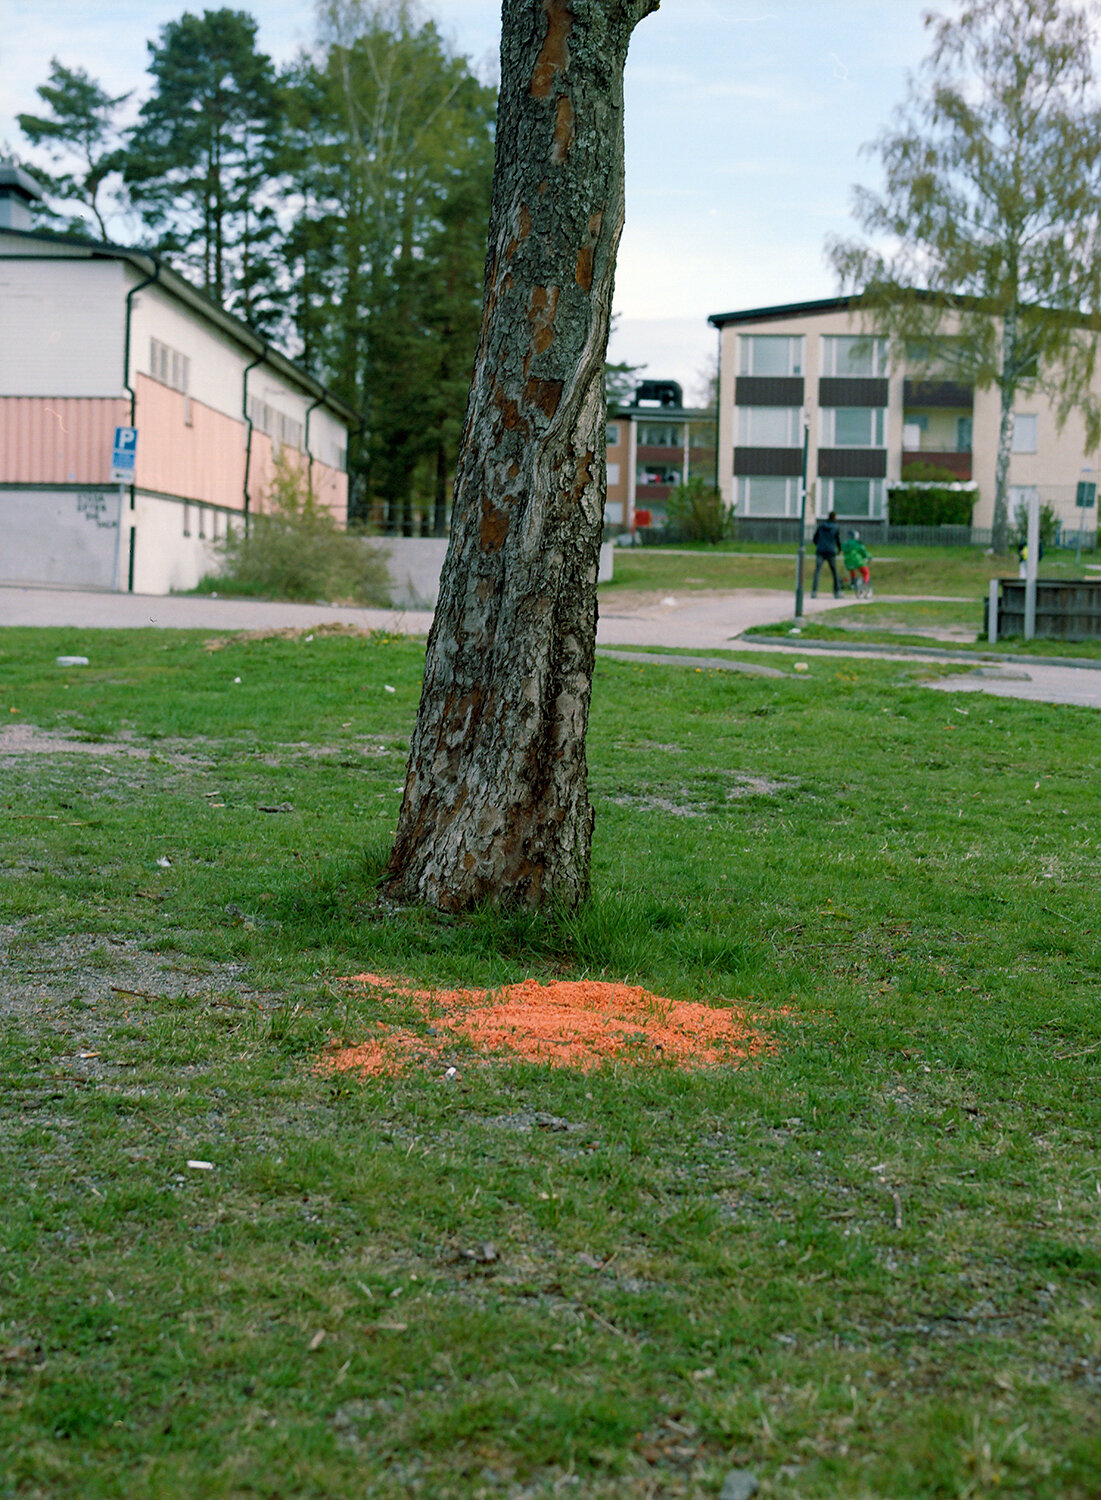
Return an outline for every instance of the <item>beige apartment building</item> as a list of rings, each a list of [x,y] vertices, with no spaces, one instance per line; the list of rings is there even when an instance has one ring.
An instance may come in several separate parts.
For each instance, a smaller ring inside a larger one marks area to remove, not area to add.
[[[900,482],[904,466],[920,460],[951,471],[957,483],[973,485],[977,497],[971,521],[977,541],[992,525],[1000,394],[922,371],[911,374],[881,338],[872,337],[855,298],[837,298],[712,315],[709,320],[721,333],[719,487],[739,518],[796,522],[799,514],[805,414],[807,443],[808,520],[835,509],[840,519],[878,528],[888,520],[888,490]],[[1010,474],[1010,515],[1034,493],[1053,507],[1065,531],[1095,533],[1097,509],[1078,507],[1079,484],[1097,484],[1098,453],[1087,451],[1084,424],[1077,413],[1060,430],[1050,399],[1037,388],[1020,390],[1016,402]]]
[[[607,492],[604,523],[610,530],[631,532],[661,523],[665,515],[665,504],[673,487],[700,473],[712,484],[715,478],[715,418],[713,410],[684,406],[682,387],[675,381],[651,380],[638,383],[631,404],[609,405],[607,425]]]

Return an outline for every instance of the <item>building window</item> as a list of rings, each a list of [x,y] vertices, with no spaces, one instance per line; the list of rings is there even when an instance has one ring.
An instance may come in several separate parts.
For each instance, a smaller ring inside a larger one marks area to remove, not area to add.
[[[880,479],[860,479],[836,478],[822,481],[823,499],[822,514],[834,510],[840,519],[878,519],[884,516],[885,482]]]
[[[682,477],[680,470],[668,465],[660,465],[648,464],[639,471],[638,483],[642,485],[673,486],[681,483]]]
[[[617,446],[620,440],[619,433],[619,424],[615,422],[608,422],[606,429],[606,441],[608,446]]]
[[[822,375],[829,377],[885,377],[888,373],[888,345],[885,339],[862,336],[822,336]]]
[[[1036,415],[1016,413],[1013,419],[1012,452],[1018,454],[1035,454],[1038,450],[1038,420]]]
[[[287,416],[258,397],[252,396],[249,400],[249,415],[254,427],[270,437],[276,449],[285,444],[299,452],[303,451],[304,429],[301,422]]]
[[[800,408],[742,406],[737,409],[738,427],[737,441],[740,446],[763,447],[799,447],[802,441]]]
[[[973,419],[969,416],[956,418],[956,452],[967,453],[972,451],[973,433]]]
[[[609,462],[607,465],[607,485],[618,485],[620,482],[620,464],[617,462]]]
[[[150,373],[153,379],[178,391],[186,393],[189,386],[189,358],[155,338],[150,339]]]
[[[640,446],[683,447],[683,425],[679,423],[642,422],[638,428],[638,442]]]
[[[740,350],[740,374],[751,376],[771,376],[788,377],[801,375],[803,371],[803,336],[755,335],[744,335],[739,338]]]
[[[824,408],[822,412],[824,433],[824,446],[839,447],[883,447],[885,442],[885,411],[877,408]]]
[[[799,481],[792,477],[741,476],[737,481],[737,507],[740,515],[762,517],[785,517],[798,515]]]

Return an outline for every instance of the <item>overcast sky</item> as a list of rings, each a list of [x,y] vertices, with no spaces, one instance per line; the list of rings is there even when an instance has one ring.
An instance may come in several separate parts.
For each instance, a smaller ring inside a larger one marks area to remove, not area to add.
[[[611,356],[647,365],[647,375],[679,379],[691,397],[714,358],[716,336],[706,323],[708,314],[832,295],[838,289],[822,255],[825,235],[851,232],[851,186],[858,181],[877,182],[876,164],[858,151],[883,128],[928,45],[921,19],[928,0],[664,0],[660,10],[639,24],[627,66],[627,222],[620,253],[615,304],[620,319]],[[217,0],[0,0],[0,143],[29,155],[14,118],[18,111],[37,109],[36,85],[47,78],[51,56],[85,69],[113,93],[147,89],[146,41],[186,10],[217,9]],[[425,6],[457,50],[495,78],[500,8],[498,0],[426,0]],[[258,18],[260,45],[281,63],[313,38],[313,8],[308,0],[224,0]],[[934,1],[934,9],[954,10],[953,0]]]

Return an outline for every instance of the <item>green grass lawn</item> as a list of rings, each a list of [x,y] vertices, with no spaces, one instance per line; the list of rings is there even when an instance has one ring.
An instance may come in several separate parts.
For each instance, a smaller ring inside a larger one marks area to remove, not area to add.
[[[1024,1496],[1037,1500],[1096,1500],[1101,1469],[1101,1292],[1099,1128],[1098,719],[1093,710],[930,692],[913,664],[812,659],[807,674],[768,678],[600,660],[589,749],[596,822],[593,902],[578,915],[441,917],[379,908],[372,893],[396,813],[424,648],[414,641],[335,634],[206,640],[199,633],[0,631],[0,1111],[0,1496],[189,1500],[199,1497],[715,1497],[729,1469],[750,1469],[779,1500]],[[765,1014],[778,1051],[758,1064],[694,1074],[621,1064],[590,1074],[503,1063],[389,1079],[318,1076],[313,1064],[328,1041],[367,1039],[385,1008],[338,981],[365,968],[429,984],[495,984],[528,977],[603,977]],[[57,669],[54,658],[80,648],[89,668]]]
[[[681,548],[656,551],[646,548],[619,548],[615,552],[614,583],[602,587],[602,595],[622,591],[686,592],[703,589],[795,588],[795,549],[732,543],[706,549]],[[981,549],[960,547],[890,547],[883,547],[881,556],[873,549],[872,571],[876,591],[881,594],[948,595],[978,601],[981,621],[981,600],[992,577],[1016,576],[1016,557],[989,557]],[[1074,551],[1050,551],[1039,566],[1041,577],[1083,577],[1084,565],[1075,563]],[[805,585],[809,592],[814,561],[813,546],[808,545]]]
[[[827,615],[805,618],[799,632],[801,640],[843,643],[857,648],[868,642],[902,647],[910,645],[988,654],[1089,659],[1101,659],[1101,638],[1074,640],[1038,638],[1026,642],[1022,637],[1005,637],[992,645],[982,630],[982,605],[980,600],[897,600],[883,601],[873,600],[831,610]],[[791,617],[768,625],[751,627],[745,631],[745,637],[763,636],[771,639],[789,632],[795,622]]]

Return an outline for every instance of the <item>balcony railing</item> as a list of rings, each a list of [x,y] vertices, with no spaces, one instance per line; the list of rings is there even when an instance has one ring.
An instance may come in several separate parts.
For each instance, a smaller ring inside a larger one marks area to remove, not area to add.
[[[972,477],[972,451],[919,449],[920,450],[904,450],[902,456],[903,468],[912,463],[921,463],[949,470],[956,481],[970,481]]]

